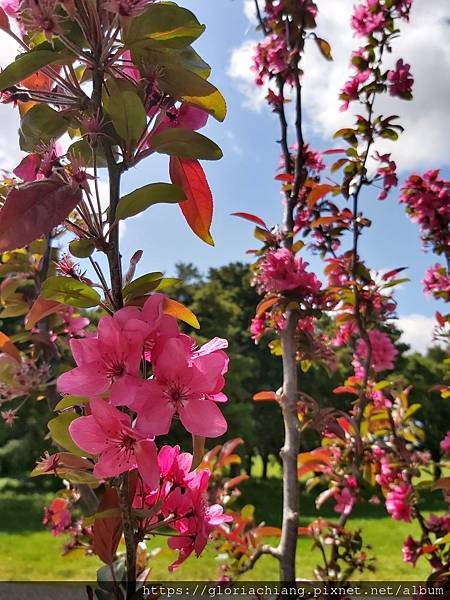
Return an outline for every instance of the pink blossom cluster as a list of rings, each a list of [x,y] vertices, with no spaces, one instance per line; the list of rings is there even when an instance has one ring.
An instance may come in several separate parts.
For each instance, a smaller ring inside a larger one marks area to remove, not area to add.
[[[313,19],[317,16],[318,11],[317,6],[312,0],[297,0],[294,2],[288,2],[285,0],[275,0],[270,2],[266,2],[265,8],[266,22],[268,26],[273,26],[282,17],[284,12],[289,11],[296,11],[300,10]]]
[[[388,71],[387,80],[388,78],[389,93],[393,96],[397,96],[403,99],[409,100],[412,99],[412,88],[414,80],[410,72],[410,65],[404,63],[402,59],[399,59],[394,70]]]
[[[154,436],[168,434],[172,420],[176,415],[190,434],[216,438],[226,432],[227,424],[216,403],[227,401],[222,391],[225,374],[228,368],[228,358],[223,350],[228,345],[225,340],[217,338],[198,349],[192,337],[181,333],[174,317],[164,314],[165,297],[161,294],[153,294],[146,302],[143,308],[127,307],[100,319],[96,336],[82,339],[71,339],[70,347],[77,366],[59,377],[57,384],[60,392],[88,397],[89,402],[86,415],[71,422],[70,434],[77,445],[86,452],[99,456],[93,473],[100,478],[112,477],[137,467],[149,485],[153,485],[158,477]],[[145,362],[147,372],[151,364],[153,375],[150,379],[141,376],[141,366]],[[128,407],[128,413],[117,410],[117,406]]]
[[[276,33],[271,33],[265,37],[265,39],[256,45],[252,69],[256,75],[255,81],[257,85],[262,86],[267,81],[280,75],[288,84],[293,85],[293,79],[289,67],[291,60],[290,53],[284,35]]]
[[[406,205],[406,210],[412,221],[418,224],[423,242],[434,247],[437,253],[450,254],[450,182],[441,178],[439,170],[429,170],[422,175],[414,174],[407,179],[401,190],[400,202]]]
[[[358,490],[357,481],[355,477],[351,476],[344,477],[344,486],[335,490],[333,495],[336,501],[334,508],[335,512],[345,515],[350,515],[357,500]]]
[[[297,256],[290,250],[286,248],[281,248],[276,250],[270,249],[259,263],[259,271],[255,278],[255,282],[260,292],[275,293],[288,293],[291,295],[296,295],[309,302],[317,302],[321,289],[321,283],[314,273],[308,272],[307,267],[310,265],[301,258]]]
[[[371,347],[370,368],[377,373],[388,370],[394,369],[394,362],[398,352],[387,334],[376,329],[373,329],[368,332],[370,348]],[[360,377],[364,377],[364,368],[360,361],[365,361],[368,350],[366,341],[361,338],[357,340],[356,351],[352,363],[355,369],[355,374]]]
[[[226,522],[232,521],[232,516],[223,514],[223,507],[217,504],[209,505],[207,499],[207,493],[208,482],[211,474],[209,470],[192,471],[192,455],[188,453],[180,453],[180,447],[163,446],[158,453],[157,460],[159,478],[156,486],[149,486],[145,480],[138,483],[133,503],[133,507],[137,509],[156,509],[154,515],[146,521],[145,528],[151,530],[159,521],[158,516],[162,515],[163,519],[162,523],[177,532],[168,541],[169,547],[179,551],[178,559],[168,568],[173,571],[194,552],[198,557],[205,547],[211,533],[218,526]]]
[[[408,483],[403,481],[396,485],[387,493],[386,500],[386,508],[387,510],[394,520],[402,520],[406,522],[411,522],[413,514],[412,510],[411,501],[413,491],[412,486]]]
[[[378,176],[382,179],[382,190],[378,196],[379,201],[386,199],[391,189],[398,185],[398,178],[396,172],[397,167],[395,162],[391,158],[390,153],[381,155],[377,152],[374,157],[380,164],[376,172]]]
[[[439,299],[443,299],[448,302],[450,299],[450,275],[446,267],[438,263],[427,270],[423,281],[425,293]]]
[[[408,19],[410,9],[412,4],[412,0],[394,0],[394,2],[387,2],[384,0],[364,0],[355,7],[351,22],[352,27],[356,35],[362,37],[366,37],[376,33],[384,32],[382,31],[391,24],[392,19],[397,18]]]
[[[50,367],[46,364],[36,365],[34,361],[30,359],[24,360],[19,364],[5,356],[0,356],[0,364],[11,373],[7,383],[0,382],[0,404],[18,397],[27,396],[38,389],[48,381],[50,373]]]
[[[443,452],[447,454],[450,454],[450,430],[449,430],[444,438],[440,443],[440,446]]]

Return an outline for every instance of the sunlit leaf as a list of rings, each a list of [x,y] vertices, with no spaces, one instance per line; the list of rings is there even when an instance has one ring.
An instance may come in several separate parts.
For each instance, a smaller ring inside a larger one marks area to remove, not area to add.
[[[60,276],[50,276],[44,283],[42,287],[41,293],[44,298],[54,300],[70,306],[82,308],[87,308],[97,306],[100,302],[100,296],[97,291],[92,288],[85,283],[68,277]]]
[[[219,160],[223,155],[221,150],[217,144],[205,136],[195,131],[181,128],[170,128],[163,131],[152,138],[151,145],[151,149],[157,152],[184,159]]]
[[[119,202],[116,212],[117,219],[125,219],[136,215],[153,205],[159,203],[178,203],[183,201],[186,197],[184,191],[179,187],[175,185],[167,183],[154,183],[142,187],[122,197]]]

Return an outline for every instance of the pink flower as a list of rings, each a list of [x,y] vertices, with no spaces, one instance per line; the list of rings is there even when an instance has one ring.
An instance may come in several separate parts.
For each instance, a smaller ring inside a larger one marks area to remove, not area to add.
[[[250,331],[252,335],[252,339],[257,343],[266,330],[266,320],[265,315],[257,317],[252,319],[250,327]]]
[[[414,80],[410,73],[410,65],[403,63],[403,59],[398,59],[395,70],[390,70],[387,76],[389,83],[389,89],[390,95],[399,97],[405,99],[412,99],[412,88]]]
[[[351,22],[352,27],[357,35],[362,37],[367,36],[377,31],[381,31],[384,29],[386,17],[384,13],[384,9],[378,4],[378,0],[366,0],[366,3],[363,3],[355,7]]]
[[[406,210],[412,221],[419,225],[423,242],[434,246],[437,252],[447,253],[450,245],[450,182],[440,178],[439,170],[428,171],[421,176],[414,174],[409,177],[401,190],[400,202],[406,204]]]
[[[136,16],[142,13],[154,0],[108,0],[104,5],[105,8],[111,12],[117,14],[122,17]]]
[[[64,332],[69,335],[73,336],[84,337],[87,333],[83,330],[90,324],[90,320],[88,318],[79,316],[73,316],[75,310],[71,307],[67,307],[67,310],[61,314],[64,324]]]
[[[117,476],[126,471],[137,468],[146,484],[151,488],[156,488],[159,483],[159,472],[156,447],[154,441],[132,428],[130,416],[120,411],[101,399],[92,399],[89,404],[92,414],[74,420],[69,427],[70,434],[74,442],[83,450],[91,454],[98,455],[98,460],[94,468],[93,474],[99,479]]]
[[[73,356],[78,366],[60,376],[57,382],[58,390],[63,393],[87,396],[97,396],[109,391],[111,402],[116,405],[130,405],[134,400],[136,392],[142,381],[139,377],[139,371],[145,337],[148,327],[138,318],[123,319],[128,309],[124,308],[115,313],[114,317],[107,316],[100,318],[97,338],[79,339],[71,339],[70,345]]]
[[[344,487],[342,490],[338,490],[334,493],[334,497],[336,501],[336,504],[334,508],[335,512],[347,515],[351,513],[356,500],[354,496],[348,487]]]
[[[444,453],[449,454],[450,454],[450,430],[449,430],[444,438],[440,443],[440,446]]]
[[[1,411],[0,415],[4,422],[7,426],[12,427],[17,419],[17,409],[7,409],[9,410]]]
[[[402,482],[395,486],[392,490],[387,493],[386,500],[386,508],[387,510],[394,520],[402,520],[410,523],[412,519],[412,508],[410,504],[411,495],[413,491],[411,485],[405,482]]]
[[[306,299],[313,299],[320,292],[321,284],[315,274],[307,271],[308,263],[297,257],[287,248],[282,248],[277,250],[269,250],[263,259],[260,264],[261,273],[257,282],[263,291],[270,292],[281,292],[292,291]]]
[[[354,101],[358,99],[361,92],[361,87],[367,80],[371,74],[370,68],[362,71],[357,72],[344,86],[341,91],[340,98],[345,102],[341,105],[340,110],[342,112],[348,109],[350,102]]]
[[[154,136],[163,132],[165,129],[178,128],[188,129],[196,131],[202,128],[206,125],[209,114],[199,108],[184,103],[178,108],[174,106],[160,114],[154,128],[150,133],[147,140],[147,145],[150,145],[150,141]]]
[[[403,561],[410,564],[415,565],[420,555],[421,548],[419,543],[414,540],[411,536],[408,536],[404,542],[402,549]]]
[[[431,295],[437,298],[441,298],[447,301],[450,301],[450,275],[447,270],[447,268],[437,262],[435,265],[429,268],[426,272],[424,280],[423,279],[424,290],[427,295]]]
[[[228,365],[228,359],[221,350],[193,355],[192,348],[188,346],[190,338],[186,335],[175,338],[170,338],[156,348],[153,363],[154,379],[144,382],[139,394],[136,409],[138,413],[137,424],[138,429],[150,435],[163,435],[168,433],[172,419],[177,413],[183,425],[190,433],[207,437],[216,437],[221,435],[227,430],[227,424],[215,401],[223,401],[227,398],[221,393],[224,383],[223,375]]]
[[[378,197],[379,200],[383,200],[386,199],[392,187],[396,187],[398,184],[398,179],[396,173],[396,163],[390,159],[390,154],[386,154],[382,155],[375,153],[375,159],[381,163],[377,170],[377,175],[383,178],[383,188]]]
[[[232,521],[232,516],[223,514],[223,507],[217,504],[209,506],[207,503],[206,492],[210,475],[209,471],[203,471],[191,475],[193,476],[187,483],[187,489],[183,494],[179,487],[170,495],[165,505],[165,511],[182,516],[170,525],[178,532],[178,536],[170,538],[168,542],[169,547],[180,552],[176,561],[170,565],[169,570],[174,571],[194,552],[198,558],[206,545],[210,535],[214,529],[223,523]]]
[[[293,85],[293,80],[289,70],[289,66],[291,59],[289,50],[287,46],[284,34],[272,33],[265,37],[265,39],[256,46],[252,69],[256,74],[256,84],[262,86],[266,80],[280,75],[284,75],[288,84]]]
[[[132,322],[135,329],[137,322],[141,322],[139,329],[143,332],[144,338],[144,352],[146,360],[151,361],[152,357],[152,352],[159,339],[162,343],[166,338],[179,336],[180,332],[176,319],[169,315],[164,315],[164,304],[165,296],[159,293],[155,293],[146,301],[142,309],[135,307],[126,307],[115,313],[114,317],[123,328],[128,328]]]
[[[394,360],[398,353],[387,334],[375,329],[368,332],[371,349],[371,359],[370,366],[376,373],[388,370],[394,369]],[[355,359],[352,363],[355,367],[358,375],[362,367],[359,359],[365,359],[367,352],[367,343],[362,339],[358,339],[356,347],[356,355]]]

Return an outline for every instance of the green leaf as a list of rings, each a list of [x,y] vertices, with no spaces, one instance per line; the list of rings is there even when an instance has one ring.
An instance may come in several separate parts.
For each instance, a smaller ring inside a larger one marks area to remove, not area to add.
[[[153,183],[137,189],[121,198],[117,206],[116,217],[119,219],[125,219],[136,215],[153,205],[159,203],[178,203],[185,200],[185,195],[182,189],[175,185],[167,183]]]
[[[77,239],[69,242],[69,250],[72,255],[78,258],[87,258],[92,255],[95,249],[95,245],[93,241],[88,239]]]
[[[181,68],[191,71],[201,77],[207,79],[211,73],[211,68],[192,47],[188,47],[181,50],[176,50],[169,48],[155,48],[146,41],[134,44],[131,50],[133,61],[143,74],[148,71],[149,66],[159,65],[164,67],[169,66]]]
[[[94,167],[92,149],[87,140],[85,139],[80,139],[69,146],[67,153],[68,155],[78,160],[84,166],[90,168]],[[107,162],[100,145],[96,148],[97,163],[97,167],[107,167]]]
[[[84,484],[89,486],[92,488],[97,488],[100,484],[98,479],[89,472],[80,470],[71,469],[71,470],[68,469],[63,471],[64,472],[60,474],[71,483],[75,485],[80,484]],[[83,454],[86,455],[86,453]]]
[[[72,421],[78,418],[78,415],[72,412],[60,413],[57,417],[50,420],[48,424],[50,435],[54,442],[69,451],[78,456],[89,456],[86,452],[82,450],[75,444],[70,436],[68,428]]]
[[[88,308],[97,306],[100,302],[100,296],[97,291],[88,286],[86,283],[68,277],[60,276],[50,276],[44,283],[42,287],[41,294],[44,298],[54,300],[70,306],[81,308]]]
[[[199,133],[191,130],[180,128],[173,128],[165,130],[153,138],[151,144],[151,148],[156,152],[187,159],[219,160],[223,155],[221,149],[213,141]]]
[[[48,143],[61,137],[67,131],[69,122],[55,110],[45,104],[37,104],[27,111],[21,121],[20,134],[20,145],[22,150],[29,152],[34,150],[37,146]]]
[[[181,101],[201,108],[210,114],[219,121],[223,121],[227,112],[226,102],[219,90],[209,82],[188,69],[184,69],[179,67],[165,66],[157,76],[157,80],[159,85],[162,90],[174,98]]]
[[[125,45],[129,46],[136,42],[146,39],[150,41],[155,47],[179,48],[184,48],[188,46],[200,36],[205,31],[205,26],[200,23],[192,12],[186,9],[173,4],[168,4],[161,3],[152,5],[141,15],[131,20],[129,26],[124,33],[124,37]]]
[[[103,95],[103,103],[106,111],[110,117],[115,130],[121,139],[123,139],[129,147],[133,147],[142,135],[145,129],[147,121],[147,117],[144,105],[135,88],[132,84],[125,80],[109,78],[106,84],[106,89]]]
[[[67,395],[60,400],[55,407],[54,411],[61,411],[68,408],[85,404],[89,402],[89,398],[80,396]]]
[[[163,277],[163,273],[159,272],[153,272],[142,276],[136,279],[127,285],[123,289],[123,296],[130,298],[142,296],[149,293],[154,290],[158,287]]]
[[[32,50],[32,51],[22,54],[12,63],[5,68],[0,74],[0,90],[10,87],[22,81],[43,67],[57,62],[61,62],[62,58],[61,54],[51,50]]]

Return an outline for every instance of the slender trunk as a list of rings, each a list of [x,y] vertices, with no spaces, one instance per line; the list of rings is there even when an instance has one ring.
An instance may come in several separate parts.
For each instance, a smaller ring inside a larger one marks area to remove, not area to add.
[[[288,311],[285,329],[281,333],[281,340],[283,352],[283,389],[282,408],[285,431],[285,438],[284,445],[280,453],[283,465],[283,509],[282,532],[279,548],[280,554],[280,581],[286,583],[293,583],[296,579],[296,569],[295,565],[297,544],[299,509],[299,493],[297,471],[297,459],[300,443],[300,434],[298,426],[297,408],[298,388],[298,375],[296,359],[295,331],[298,318],[294,312]]]

